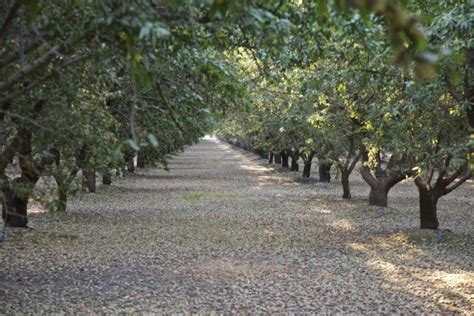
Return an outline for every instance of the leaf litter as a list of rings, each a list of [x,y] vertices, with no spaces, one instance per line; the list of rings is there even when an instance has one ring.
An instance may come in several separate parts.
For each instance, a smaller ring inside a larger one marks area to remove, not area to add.
[[[435,232],[419,230],[417,190],[411,183],[398,184],[389,194],[389,207],[383,216],[367,208],[368,189],[356,171],[351,177],[352,201],[342,201],[340,185],[336,179],[330,185],[321,185],[314,181],[301,181],[298,174],[268,165],[256,156],[217,141],[204,140],[170,161],[170,172],[155,168],[141,169],[133,176],[117,180],[112,186],[101,186],[97,193],[70,200],[67,214],[31,213],[31,230],[6,229],[7,239],[0,244],[0,314],[105,313],[278,313],[383,314],[472,314],[474,302],[473,183],[469,182],[440,201],[439,216],[443,228],[449,229],[441,243],[437,242]]]

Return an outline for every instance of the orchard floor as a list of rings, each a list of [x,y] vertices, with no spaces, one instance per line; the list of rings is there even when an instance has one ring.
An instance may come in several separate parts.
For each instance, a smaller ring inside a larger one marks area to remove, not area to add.
[[[418,231],[417,193],[411,182],[398,184],[389,195],[390,209],[380,218],[377,211],[366,209],[368,190],[356,171],[352,179],[352,201],[342,201],[338,181],[326,186],[313,181],[300,181],[299,175],[270,166],[255,156],[208,138],[170,160],[170,172],[158,169],[139,170],[135,175],[118,180],[111,186],[101,186],[97,193],[85,195],[70,202],[68,214],[57,215],[41,212],[31,213],[30,225],[34,230],[6,229],[8,236],[0,245],[0,314],[35,314],[148,313],[242,313],[393,314],[473,314],[474,300],[474,182],[470,182],[440,201],[439,215],[442,228],[451,229],[442,244],[436,243],[434,231]]]

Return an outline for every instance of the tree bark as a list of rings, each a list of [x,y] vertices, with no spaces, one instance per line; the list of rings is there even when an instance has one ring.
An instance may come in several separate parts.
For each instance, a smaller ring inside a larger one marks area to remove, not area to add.
[[[387,207],[388,193],[391,188],[411,174],[410,170],[396,170],[395,167],[398,161],[394,160],[394,156],[392,156],[385,170],[382,169],[379,164],[376,170],[372,172],[370,168],[365,164],[368,160],[368,155],[366,151],[362,151],[362,155],[363,163],[360,170],[363,179],[370,186],[369,201],[369,205],[383,207]]]
[[[257,148],[253,150],[253,154],[254,153],[259,156],[259,157],[263,159],[267,159],[268,157],[267,158],[267,153],[263,150],[259,148]]]
[[[4,199],[2,210],[2,216],[4,220],[5,226],[10,227],[14,227],[27,228],[28,221],[27,212],[27,208],[28,204],[29,194],[22,192],[22,194],[15,192],[15,190],[9,187],[3,187],[3,191]],[[22,185],[24,184],[28,185],[25,180],[20,179],[22,178],[18,178],[13,181]]]
[[[437,215],[437,203],[440,197],[433,190],[419,189],[420,215],[420,229],[437,229],[439,226]]]
[[[467,70],[465,79],[466,85],[466,90],[465,97],[469,103],[467,111],[469,121],[471,129],[474,129],[474,82],[473,78],[474,70],[474,47],[467,47],[466,50],[466,61],[468,70]]]
[[[131,173],[132,173],[135,171],[134,160],[134,152],[130,150],[128,150],[124,152],[124,159],[126,166],[127,171]]]
[[[292,156],[291,167],[291,171],[295,171],[295,172],[299,171],[299,166],[298,162],[299,158],[297,155],[293,155],[295,156]]]
[[[304,163],[303,174],[303,178],[310,178],[311,166],[311,161],[305,161]]]
[[[281,155],[277,154],[274,155],[275,164],[281,165],[280,164],[282,163],[282,159]]]
[[[56,182],[57,186],[57,204],[55,210],[56,211],[61,212],[66,212],[68,193],[68,189],[69,181],[65,180],[61,175],[55,175],[54,178]]]
[[[289,157],[287,153],[286,152],[282,152],[281,155],[281,166],[284,168],[289,168]]]
[[[330,169],[332,164],[319,161],[319,182],[322,182],[329,183],[331,179]]]
[[[88,192],[96,192],[96,174],[94,170],[88,169],[84,169],[82,170],[83,174],[83,188],[87,189]]]
[[[381,185],[377,186],[371,186],[371,187],[369,195],[369,205],[373,206],[386,207],[387,207],[388,199],[388,193],[390,188],[387,189],[385,186]]]
[[[59,212],[65,212],[67,207],[67,201],[68,197],[67,190],[64,189],[63,186],[58,184],[58,204],[56,210]]]
[[[142,148],[137,154],[137,167],[140,168],[145,168],[145,154]]]
[[[271,151],[269,154],[269,158],[268,162],[269,164],[273,164],[274,160],[274,155]]]
[[[104,174],[103,173],[102,180],[102,184],[107,185],[111,185],[112,182],[111,175],[108,173]]]
[[[343,196],[341,196],[345,199],[347,199],[351,196],[350,192],[349,177],[350,173],[346,171],[341,171],[341,182],[343,190]]]

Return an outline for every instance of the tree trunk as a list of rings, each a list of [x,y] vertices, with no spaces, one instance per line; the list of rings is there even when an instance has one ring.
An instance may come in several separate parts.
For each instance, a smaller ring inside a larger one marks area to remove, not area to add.
[[[2,211],[2,217],[4,217],[4,222],[6,227],[16,227],[27,228],[28,220],[27,213],[27,209],[29,194],[24,194],[20,195],[14,192],[14,190],[10,188],[3,188],[4,199]]]
[[[108,173],[104,174],[103,173],[102,179],[102,183],[105,185],[111,185],[112,182],[111,175]]]
[[[67,202],[68,196],[67,192],[62,186],[58,186],[58,202],[57,209],[55,209],[59,212],[65,212],[67,207]]]
[[[269,164],[273,164],[274,159],[274,155],[271,151],[269,154],[269,158],[268,162]]]
[[[437,214],[437,203],[439,198],[436,193],[431,190],[419,189],[420,213],[420,229],[437,229],[439,225]]]
[[[135,171],[134,160],[134,152],[130,150],[126,150],[124,154],[124,159],[127,171],[131,173],[132,173]]]
[[[388,195],[388,189],[387,189],[382,185],[375,187],[371,187],[369,195],[369,205],[373,206],[386,207],[387,207]]]
[[[96,192],[96,174],[94,170],[88,169],[83,169],[83,188],[87,189],[89,193],[90,192]]]
[[[54,176],[57,186],[57,205],[55,211],[61,212],[65,212],[66,210],[68,194],[68,190],[66,182],[61,176]]]
[[[470,125],[471,129],[474,129],[474,82],[473,78],[474,70],[474,47],[471,46],[466,49],[466,61],[468,70],[467,73],[467,78],[466,82],[469,83],[466,85],[465,98],[468,102],[468,107],[467,112]]]
[[[311,161],[307,162],[306,160],[304,163],[303,174],[303,178],[310,178],[311,165]]]
[[[329,183],[331,179],[330,169],[332,164],[330,163],[325,163],[320,161],[319,164],[319,182],[322,182]]]
[[[274,155],[275,163],[276,164],[280,165],[282,163],[282,159],[281,155],[277,154]]]
[[[341,171],[341,182],[343,190],[343,197],[344,199],[348,199],[350,198],[350,194],[349,177],[350,173],[347,171]]]
[[[289,168],[289,156],[285,153],[286,154],[281,154],[282,159],[281,166],[284,168]]]
[[[263,150],[259,148],[257,148],[252,151],[261,158],[263,159],[267,159],[268,157],[267,158],[267,153]]]
[[[140,168],[145,168],[145,154],[142,148],[137,154],[137,167]]]
[[[295,155],[293,157],[292,155],[291,167],[291,171],[295,171],[295,172],[299,171],[299,165],[298,163],[299,157]]]

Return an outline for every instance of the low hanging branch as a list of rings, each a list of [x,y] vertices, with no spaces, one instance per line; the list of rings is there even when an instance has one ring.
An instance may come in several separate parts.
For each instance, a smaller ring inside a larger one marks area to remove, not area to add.
[[[1,108],[8,103],[30,91],[44,83],[53,77],[59,74],[59,72],[55,71],[40,78],[38,78],[26,86],[7,96],[1,99],[0,100],[0,108]],[[79,63],[85,60],[91,56],[89,55],[84,55],[70,58],[65,58],[64,61],[60,65],[60,69],[64,69],[74,64]]]
[[[0,92],[6,91],[9,88],[25,79],[27,76],[35,72],[41,68],[46,65],[55,58],[57,53],[59,52],[60,48],[59,46],[55,46],[46,53],[31,63],[22,68],[20,71],[8,78],[4,81],[0,83]]]

